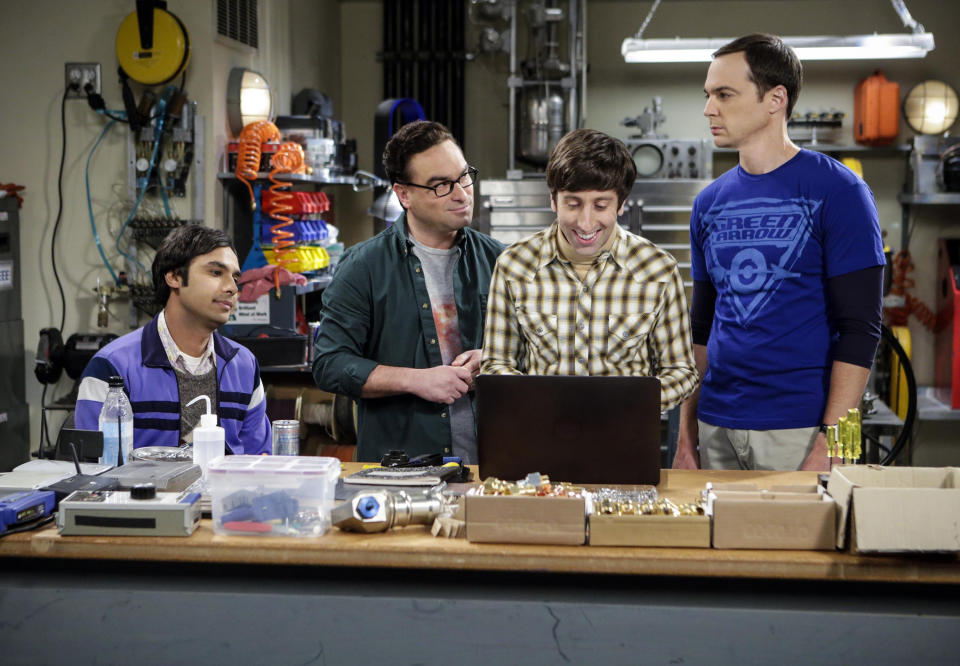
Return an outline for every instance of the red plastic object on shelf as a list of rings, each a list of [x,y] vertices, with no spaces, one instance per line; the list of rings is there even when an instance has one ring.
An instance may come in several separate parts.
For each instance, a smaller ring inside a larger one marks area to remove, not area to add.
[[[289,215],[309,215],[311,216],[320,215],[330,210],[330,201],[327,195],[322,192],[288,192],[293,197],[285,203],[292,207],[289,211]],[[274,202],[273,192],[265,191],[261,193],[263,207],[267,210],[270,210]]]

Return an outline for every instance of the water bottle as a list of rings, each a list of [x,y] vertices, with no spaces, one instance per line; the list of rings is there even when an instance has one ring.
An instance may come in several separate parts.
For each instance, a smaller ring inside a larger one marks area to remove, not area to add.
[[[103,434],[103,451],[99,463],[119,466],[124,464],[133,448],[133,410],[124,390],[123,378],[113,375],[109,380],[109,389],[103,404],[99,418],[99,429]],[[122,458],[120,458],[121,446],[122,444]]]

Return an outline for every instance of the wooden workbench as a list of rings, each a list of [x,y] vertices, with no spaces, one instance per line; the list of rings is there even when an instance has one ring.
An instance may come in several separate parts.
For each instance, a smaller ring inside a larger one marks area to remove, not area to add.
[[[824,663],[892,663],[908,657],[919,663],[953,663],[960,626],[960,561],[955,557],[864,556],[838,552],[479,544],[432,537],[426,527],[416,526],[367,535],[332,531],[320,538],[220,536],[206,519],[190,538],[58,536],[55,527],[0,538],[0,627],[18,627],[2,637],[12,662],[51,663],[69,654],[72,662],[123,663],[147,642],[154,663],[307,663],[321,654],[331,663],[447,663],[454,654],[458,663],[489,663],[489,653],[463,645],[498,645],[497,663],[634,663],[638,652],[651,657],[647,662],[717,663],[716,654],[738,655],[738,663],[765,663],[789,654]],[[679,500],[692,498],[707,482],[752,481],[762,486],[815,482],[815,474],[796,472],[694,472],[663,470],[660,494]],[[72,627],[74,632],[53,648],[44,641],[49,626]],[[880,639],[869,647],[850,639],[860,631]],[[247,627],[253,620],[269,629],[270,641]],[[202,609],[203,624],[183,609]],[[690,625],[697,627],[698,642],[689,640]],[[97,608],[98,613],[77,613],[77,608]]]
[[[215,535],[207,518],[190,538],[106,536],[59,536],[53,524],[39,531],[12,535],[0,540],[0,556],[168,562],[220,563],[270,565],[378,567],[397,568],[674,576],[940,583],[960,584],[960,561],[955,558],[868,556],[825,551],[723,550],[693,548],[642,548],[500,544],[472,544],[463,539],[432,538],[426,526],[412,526],[378,534],[352,534],[333,529],[321,538],[259,537]],[[816,474],[799,472],[724,472],[663,470],[659,490],[662,495],[679,500],[691,500],[708,482],[750,481],[765,486],[816,482]]]

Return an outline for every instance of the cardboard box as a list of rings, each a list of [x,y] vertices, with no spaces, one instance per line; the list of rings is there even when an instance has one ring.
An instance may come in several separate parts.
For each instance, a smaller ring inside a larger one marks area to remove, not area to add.
[[[828,491],[838,504],[838,544],[842,549],[849,543],[851,550],[862,552],[892,553],[901,552],[960,552],[960,468],[951,467],[943,468],[882,467],[872,466],[841,466],[833,469],[828,484]]]
[[[713,523],[712,542],[714,548],[826,550],[833,550],[836,546],[836,503],[818,486],[775,486],[769,490],[760,490],[748,484],[708,484],[708,496],[707,513],[711,515]]]
[[[705,515],[694,516],[638,515],[622,515],[592,514],[589,518],[589,545],[594,546],[688,547],[709,548],[711,544],[710,517]]]
[[[472,542],[548,544],[563,545],[583,545],[585,541],[585,502],[584,498],[519,496],[468,495],[465,502],[467,539]]]

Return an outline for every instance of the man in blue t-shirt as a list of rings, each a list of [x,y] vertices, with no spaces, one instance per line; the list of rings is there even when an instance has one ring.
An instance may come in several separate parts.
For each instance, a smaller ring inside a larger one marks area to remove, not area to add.
[[[875,201],[867,185],[845,166],[819,153],[800,149],[788,138],[787,125],[802,83],[802,69],[794,51],[772,35],[749,35],[718,49],[707,73],[705,111],[716,146],[739,150],[739,164],[702,191],[695,201],[690,224],[694,288],[691,318],[695,359],[702,379],[702,388],[683,404],[675,468],[693,468],[829,470],[824,429],[859,403],[879,341],[884,257]]]

